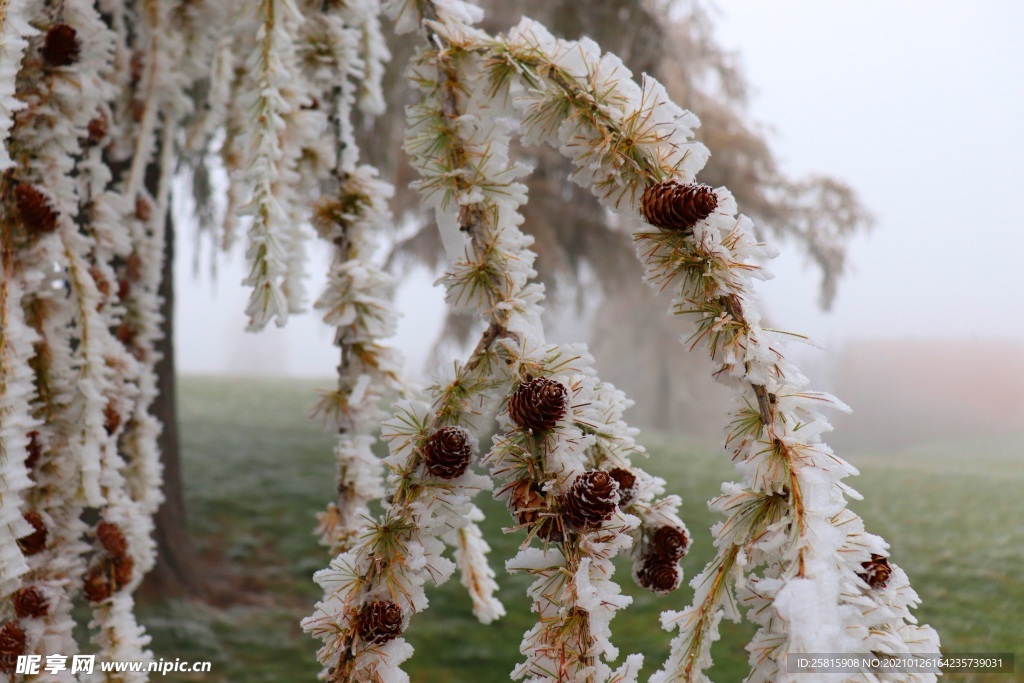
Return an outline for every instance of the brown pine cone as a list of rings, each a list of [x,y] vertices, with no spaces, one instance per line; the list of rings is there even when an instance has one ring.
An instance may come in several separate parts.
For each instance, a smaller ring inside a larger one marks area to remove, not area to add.
[[[49,66],[56,67],[68,66],[78,61],[81,53],[81,46],[77,36],[77,32],[71,25],[59,23],[52,26],[46,33],[42,54],[45,61]]]
[[[467,469],[473,456],[468,432],[464,428],[451,426],[440,429],[433,433],[427,440],[423,448],[423,456],[426,469],[433,475],[443,479],[452,479],[462,475]]]
[[[103,274],[101,270],[96,266],[92,266],[88,270],[103,300],[108,299],[111,291],[111,287],[110,283]]]
[[[367,642],[375,644],[382,644],[397,638],[403,632],[403,613],[401,608],[395,603],[388,601],[376,601],[365,604],[358,615],[357,629],[361,638]]]
[[[145,265],[141,256],[137,252],[133,252],[125,258],[125,272],[130,282],[135,283],[139,282],[142,278]]]
[[[117,557],[105,557],[87,572],[83,585],[83,591],[90,602],[102,602],[121,589],[132,580],[134,565],[134,561],[128,554]]]
[[[18,590],[13,597],[13,602],[15,613],[19,619],[44,617],[48,612],[48,601],[41,591],[36,587],[30,586]]]
[[[131,345],[134,341],[136,336],[136,332],[130,324],[123,321],[116,331],[116,335],[119,341],[126,346]]]
[[[0,671],[8,673],[15,673],[18,657],[27,654],[27,640],[25,632],[16,622],[7,622],[0,630]]]
[[[607,471],[591,470],[578,475],[570,488],[563,496],[563,516],[571,526],[584,531],[597,529],[603,522],[611,518],[615,511],[619,500],[617,482]]]
[[[636,494],[636,477],[630,470],[623,468],[613,468],[607,472],[619,484],[619,504],[620,508],[624,508],[632,502]]]
[[[686,532],[682,529],[670,526],[662,526],[656,530],[651,539],[648,549],[648,555],[659,560],[676,562],[688,551],[689,541]]]
[[[108,435],[113,435],[117,430],[121,424],[121,416],[114,405],[113,401],[108,401],[104,409],[104,423],[105,429]]]
[[[110,568],[107,564],[111,561],[108,558],[99,564],[91,568],[87,573],[83,582],[83,592],[88,600],[94,603],[98,603],[110,598],[114,591],[109,572]]]
[[[718,207],[718,200],[713,190],[705,185],[684,185],[674,180],[664,182],[648,186],[643,193],[641,200],[641,212],[647,222],[659,228],[689,234],[698,222],[707,218]]]
[[[146,66],[146,53],[141,49],[137,49],[133,51],[129,64],[131,84],[134,88],[139,82],[144,74]]]
[[[27,455],[25,463],[25,467],[31,471],[42,456],[42,445],[40,441],[40,435],[38,431],[33,430],[27,434],[29,441],[27,448]]]
[[[518,426],[536,433],[550,430],[565,415],[567,408],[567,391],[564,385],[559,382],[543,377],[521,383],[509,399],[508,410],[510,419]]]
[[[133,577],[134,562],[133,558],[127,555],[123,555],[118,557],[110,558],[110,569],[113,580],[113,590],[119,590],[129,583]]]
[[[48,533],[46,526],[41,515],[35,511],[24,512],[23,518],[34,528],[33,533],[18,539],[17,542],[25,556],[31,556],[37,554],[45,549]]]
[[[858,576],[868,584],[872,588],[884,588],[891,575],[892,570],[887,559],[883,556],[878,554],[872,554],[869,561],[862,563],[862,567],[867,571],[864,573],[858,573]]]
[[[26,228],[33,232],[40,233],[53,233],[57,228],[58,215],[45,194],[35,187],[27,183],[19,183],[15,188],[15,201],[21,221]]]
[[[88,133],[88,142],[93,145],[100,144],[107,136],[109,128],[109,121],[105,112],[101,111],[88,123],[87,129]]]
[[[636,573],[637,582],[643,587],[653,592],[657,595],[664,595],[675,590],[680,584],[682,575],[677,562],[664,561],[654,558],[648,558],[643,561],[641,568]]]
[[[144,197],[140,196],[136,197],[135,214],[137,219],[143,222],[148,222],[152,214],[152,203]]]
[[[558,542],[562,540],[563,534],[557,517],[547,513],[547,500],[543,491],[537,483],[531,480],[525,479],[517,481],[512,487],[509,502],[509,506],[520,525],[529,525],[534,531],[535,535],[543,540],[551,542]]]
[[[115,524],[106,521],[102,521],[97,524],[95,532],[97,539],[108,554],[113,557],[120,557],[125,555],[127,550],[127,541],[120,527]]]
[[[130,110],[132,121],[136,123],[141,122],[146,110],[146,100],[143,98],[134,98],[130,104]]]

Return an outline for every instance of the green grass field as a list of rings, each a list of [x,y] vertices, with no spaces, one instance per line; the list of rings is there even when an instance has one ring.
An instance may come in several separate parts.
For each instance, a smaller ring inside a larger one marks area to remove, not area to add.
[[[236,592],[237,601],[219,608],[169,600],[141,605],[139,614],[153,636],[152,648],[158,657],[213,660],[213,673],[191,678],[168,676],[164,679],[243,683],[313,681],[320,668],[314,658],[315,644],[297,626],[319,595],[310,575],[329,561],[311,533],[316,514],[333,494],[332,437],[306,421],[305,413],[313,398],[311,382],[185,378],[180,384],[180,403],[189,525],[212,578]],[[852,507],[866,519],[869,529],[888,538],[894,559],[906,569],[924,602],[917,616],[939,630],[945,652],[1013,652],[1022,659],[1024,632],[1024,438],[946,444],[853,459],[863,474],[851,482],[866,498]],[[417,650],[408,667],[414,682],[428,683],[504,680],[518,659],[519,637],[533,622],[524,593],[526,578],[499,576],[508,616],[495,625],[481,626],[472,618],[468,599],[456,579],[434,592],[431,609],[414,619],[408,637]],[[696,540],[683,565],[688,579],[711,557],[709,526],[717,519],[705,507],[723,480],[732,478],[732,467],[715,448],[659,437],[644,438],[652,455],[644,467],[666,478],[684,500],[683,516]],[[687,605],[692,594],[686,585],[674,595],[658,599],[634,587],[624,564],[619,577],[636,602],[613,621],[616,643],[623,652],[644,652],[646,675],[654,671],[666,656],[671,635],[658,628],[658,612]],[[741,681],[748,668],[742,645],[752,632],[747,625],[726,624],[711,678],[722,683]],[[479,501],[488,516],[485,526],[496,567],[515,553],[520,538],[499,531],[507,522],[505,509],[489,499]],[[1019,674],[949,674],[942,680],[1010,683],[1024,678]]]

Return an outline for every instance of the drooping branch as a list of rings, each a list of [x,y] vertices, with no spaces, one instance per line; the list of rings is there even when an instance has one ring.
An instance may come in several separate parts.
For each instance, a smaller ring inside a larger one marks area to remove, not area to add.
[[[121,457],[118,441],[136,391],[137,363],[113,332],[125,313],[113,288],[115,263],[126,258],[131,244],[116,226],[126,214],[123,200],[108,187],[112,176],[96,146],[93,122],[112,94],[106,78],[111,69],[113,36],[94,7],[85,2],[67,2],[57,16],[51,8],[35,7],[32,21],[45,28],[24,60],[16,94],[26,106],[17,113],[7,145],[14,167],[4,178],[5,209],[12,229],[4,249],[12,275],[25,291],[19,306],[36,337],[32,354],[22,360],[33,375],[35,394],[23,396],[41,423],[27,435],[29,447],[25,464],[36,484],[25,492],[32,534],[20,542],[31,562],[23,587],[11,598],[17,620],[4,628],[30,622],[24,652],[78,652],[71,615],[72,601],[82,586],[96,605],[95,636],[103,646],[101,656],[145,661],[149,657],[142,634],[131,615],[133,590],[141,573],[131,569],[135,557],[142,559],[150,546],[148,516],[137,509],[125,487],[125,460]],[[88,507],[120,520],[118,558],[121,568],[113,585],[103,579],[104,596],[89,591],[88,563],[98,556],[82,540],[87,528],[81,516]],[[25,369],[4,367],[5,376],[17,379]],[[17,435],[6,433],[3,441],[18,444]],[[119,612],[116,619],[105,618],[107,610]],[[16,318],[11,329],[18,333]]]
[[[638,86],[615,56],[602,54],[591,41],[559,41],[534,22],[523,22],[506,37],[494,40],[437,11],[440,5],[419,2],[416,6],[441,41],[484,60],[492,97],[519,113],[526,141],[552,143],[575,163],[574,181],[591,190],[610,209],[632,219],[640,212],[660,230],[637,232],[638,249],[652,284],[678,287],[673,312],[698,316],[693,345],[706,344],[719,369],[715,377],[739,389],[740,406],[734,414],[728,442],[749,494],[772,499],[762,514],[744,517],[745,531],[737,536],[741,548],[719,541],[720,553],[698,581],[714,587],[703,594],[699,619],[688,618],[663,677],[699,678],[710,661],[706,649],[714,639],[721,599],[733,604],[737,588],[753,607],[748,614],[763,626],[752,646],[755,677],[774,678],[787,652],[820,652],[825,641],[855,653],[875,644],[894,653],[938,647],[932,629],[913,627],[907,607],[917,601],[902,575],[899,588],[881,592],[879,584],[866,581],[864,568],[881,557],[890,572],[882,540],[865,534],[858,518],[844,509],[850,490],[840,480],[856,471],[830,451],[819,438],[828,425],[818,408],[842,405],[830,397],[804,390],[805,379],[785,355],[782,335],[761,328],[751,281],[765,274],[758,261],[771,253],[754,239],[749,219],[735,216],[735,204],[724,187],[711,192],[712,204],[706,211],[681,205],[673,209],[686,218],[681,226],[659,223],[639,201],[644,190],[690,186],[707,158],[707,150],[692,138],[697,118],[669,102],[663,88],[650,78]],[[827,604],[807,626],[799,604],[815,600]],[[770,512],[786,522],[754,534]],[[736,567],[732,581],[710,579]],[[468,12],[466,4],[454,3],[452,14]],[[683,192],[676,201],[690,202],[696,194]]]
[[[31,375],[32,392],[22,397],[37,423],[20,436],[11,429],[0,434],[5,453],[29,439],[24,463],[34,484],[24,491],[30,534],[20,541],[30,562],[20,591],[5,594],[17,618],[3,628],[27,632],[23,652],[4,651],[4,668],[14,654],[78,653],[72,603],[81,592],[94,615],[89,627],[101,660],[148,661],[147,638],[133,616],[133,592],[155,561],[151,518],[161,499],[159,455],[155,443],[161,426],[147,413],[156,391],[153,366],[159,358],[154,347],[160,336],[158,291],[163,263],[163,222],[168,212],[176,125],[189,105],[182,95],[180,75],[170,69],[181,34],[167,30],[169,4],[155,0],[140,3],[136,24],[128,28],[124,7],[114,2],[102,13],[88,0],[74,0],[59,4],[18,3],[38,28],[19,66],[9,72],[20,104],[5,145],[13,164],[3,179],[5,255],[14,286],[21,290],[19,306],[35,340],[22,368],[4,366],[4,382]],[[126,671],[110,680],[136,681],[146,676]],[[13,476],[4,483],[4,499],[18,489]],[[4,321],[21,340],[17,314]]]
[[[529,273],[529,262],[521,261],[515,236],[496,235],[488,223],[515,209],[515,203],[503,205],[492,202],[490,211],[456,213],[450,205],[437,203],[438,215],[461,224],[470,233],[463,259],[448,276],[449,296],[473,298],[469,303],[491,321],[473,353],[449,381],[439,380],[432,390],[432,407],[407,403],[397,405],[395,417],[384,425],[383,436],[389,441],[392,490],[385,514],[365,530],[358,543],[316,576],[327,594],[314,615],[303,622],[306,630],[326,641],[319,654],[330,681],[350,681],[384,678],[410,654],[410,649],[399,636],[413,613],[425,607],[424,582],[440,583],[448,578],[454,568],[443,556],[440,536],[449,535],[453,545],[465,547],[466,536],[457,535],[480,515],[469,499],[491,482],[468,470],[468,457],[476,447],[471,432],[482,427],[473,418],[489,416],[488,396],[494,383],[495,364],[493,347],[500,333],[507,332],[507,310],[497,305],[519,295]],[[475,543],[471,553],[461,552],[464,567],[475,580],[467,580],[478,616],[487,621],[501,615],[504,611],[491,595],[494,586],[490,570],[480,566],[482,546]],[[428,85],[428,99],[416,116],[423,128],[410,134],[408,145],[414,154],[441,110],[440,88]],[[439,469],[424,461],[428,442],[435,442],[450,465]],[[505,172],[505,187],[512,198],[518,194],[514,173]],[[492,277],[513,262],[522,264],[516,276]],[[386,635],[376,621],[385,613],[392,617]],[[490,157],[474,157],[476,164]]]
[[[458,558],[468,536],[461,532],[479,512],[467,505],[466,464],[463,450],[445,451],[474,427],[467,407],[489,416],[496,405],[508,406],[505,429],[485,459],[520,528],[556,549],[526,548],[509,566],[539,575],[531,592],[540,621],[524,638],[525,661],[516,675],[603,679],[635,680],[641,659],[633,656],[614,674],[602,660],[613,653],[608,623],[614,612],[630,602],[611,579],[612,557],[641,538],[643,577],[662,576],[656,590],[672,590],[679,582],[678,560],[689,540],[675,512],[679,498],[652,500],[664,483],[630,468],[628,454],[639,450],[620,417],[625,397],[597,381],[581,348],[545,344],[539,321],[540,292],[529,283],[533,255],[518,228],[517,206],[526,200],[514,178],[521,172],[507,161],[509,130],[495,115],[494,101],[486,92],[477,60],[456,40],[434,34],[437,47],[423,52],[410,73],[426,95],[412,111],[407,147],[423,177],[417,184],[435,212],[453,263],[442,279],[450,305],[478,312],[491,321],[468,362],[456,370],[456,380],[435,386],[432,411],[403,404],[383,432],[391,443],[391,491],[387,510],[356,546],[317,576],[329,596],[303,626],[326,641],[319,654],[331,681],[387,679],[411,652],[400,636],[413,613],[423,609],[422,583],[444,581],[452,568],[441,559],[437,535],[446,528],[454,532]],[[519,411],[533,408],[514,397],[540,382],[559,395],[541,422],[527,420]],[[655,562],[655,533],[664,529],[675,541]],[[603,507],[590,511],[586,489],[601,486]],[[653,525],[640,531],[641,520],[625,511],[628,505]],[[481,573],[464,571],[464,584],[474,586]],[[465,553],[459,564],[473,564]],[[616,465],[610,472],[595,468]]]
[[[292,91],[294,62],[293,27],[303,19],[292,0],[258,0],[252,4],[258,26],[259,39],[249,60],[249,67],[253,75],[246,97],[255,123],[247,130],[245,170],[253,188],[250,201],[242,210],[253,214],[248,233],[247,258],[250,272],[244,282],[253,288],[247,309],[250,330],[260,330],[272,319],[279,327],[285,324],[292,302],[288,296],[288,285],[290,281],[289,240],[297,235],[291,227],[290,182],[298,152],[288,141],[296,137],[282,135],[287,116],[301,106],[303,94]]]
[[[850,491],[840,480],[856,471],[827,448],[818,435],[829,427],[818,408],[843,405],[828,396],[804,390],[805,379],[786,357],[781,336],[760,327],[751,283],[764,273],[755,261],[769,253],[753,239],[749,220],[735,216],[735,206],[724,187],[715,191],[717,206],[682,230],[640,231],[636,237],[649,280],[661,287],[680,281],[674,308],[678,314],[697,314],[696,343],[703,341],[720,367],[715,377],[738,387],[741,401],[729,440],[733,458],[744,477],[744,490],[753,496],[772,499],[762,514],[744,517],[744,533],[726,543],[718,531],[719,554],[696,583],[710,585],[701,603],[669,621],[684,624],[668,666],[656,679],[699,679],[710,660],[705,651],[713,639],[721,598],[734,589],[741,589],[751,617],[763,626],[751,647],[755,680],[776,680],[786,653],[823,651],[921,651],[938,646],[932,629],[914,627],[906,607],[917,600],[902,574],[888,591],[865,582],[862,565],[885,553],[882,540],[864,533],[862,523],[844,507]],[[639,191],[671,179],[691,184],[707,153],[689,137],[695,119],[670,103],[659,85],[649,80],[637,87],[615,57],[601,54],[593,44],[558,41],[540,27],[527,21],[505,38],[482,48],[492,56],[492,82],[497,90],[516,80],[518,89],[508,93],[522,113],[529,137],[555,144],[577,164],[576,181],[589,188],[610,208],[628,213],[640,210]],[[816,599],[829,603],[808,622],[800,604]],[[741,552],[746,566],[734,574],[733,587],[722,587],[721,577],[732,569]],[[778,515],[789,524],[759,531],[767,515]],[[762,578],[751,574],[755,567],[765,567]],[[715,501],[721,509],[730,496]]]

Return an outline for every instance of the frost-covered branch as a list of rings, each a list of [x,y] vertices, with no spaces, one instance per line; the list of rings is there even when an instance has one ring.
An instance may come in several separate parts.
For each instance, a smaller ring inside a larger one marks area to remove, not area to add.
[[[306,135],[299,172],[308,193],[320,195],[312,209],[312,223],[332,253],[327,285],[314,305],[327,325],[335,329],[334,342],[339,351],[337,388],[323,392],[313,413],[339,434],[335,452],[338,468],[337,497],[319,517],[318,534],[334,555],[348,549],[366,523],[369,503],[383,496],[381,465],[371,449],[376,440],[375,433],[386,414],[379,405],[405,390],[398,354],[381,342],[395,332],[396,316],[390,301],[393,281],[374,260],[379,236],[392,231],[392,219],[388,204],[394,188],[378,179],[376,169],[359,163],[359,151],[353,132],[353,109],[361,92],[379,91],[383,63],[389,56],[381,41],[368,39],[379,23],[379,2],[367,0],[337,5],[310,2],[303,7],[305,18],[295,45],[300,72],[315,109],[322,112],[313,127],[320,134]]]
[[[493,200],[486,205],[491,211],[460,211],[455,202],[435,202],[439,217],[455,222],[462,220],[469,237],[463,242],[464,255],[446,278],[449,296],[460,297],[459,271],[474,263],[488,264],[474,291],[478,298],[463,303],[489,319],[489,325],[466,363],[455,367],[454,379],[439,379],[431,392],[432,406],[406,402],[396,406],[395,417],[384,425],[382,434],[389,443],[390,494],[385,514],[365,529],[357,544],[316,576],[327,595],[303,627],[326,642],[318,655],[332,681],[387,680],[398,674],[398,667],[412,651],[400,636],[412,615],[426,607],[424,584],[445,582],[456,566],[443,557],[443,536],[460,549],[458,555],[479,617],[488,621],[504,612],[491,595],[494,587],[491,571],[481,562],[485,547],[475,533],[460,533],[477,519],[480,512],[469,501],[478,490],[490,488],[490,481],[468,469],[476,447],[474,432],[487,426],[477,415],[489,416],[495,340],[507,334],[507,312],[496,305],[521,292],[530,273],[530,263],[509,257],[520,255],[519,242],[500,242],[485,226],[500,215],[513,218],[521,191],[514,173],[503,169],[502,148],[482,156],[477,148],[472,163],[466,158],[467,142],[455,136],[449,143],[462,151],[461,165],[487,161],[510,199],[503,204]],[[410,131],[407,144],[415,159],[431,164],[422,147],[433,132],[427,127],[457,105],[438,85],[438,69],[425,61],[421,84],[428,95],[413,115],[419,124]],[[456,75],[439,76],[445,82]],[[506,264],[519,263],[514,271]]]
[[[2,0],[0,4],[0,138],[4,139],[0,147],[0,170],[6,170],[14,165],[8,150],[7,139],[12,126],[14,113],[24,107],[24,103],[15,97],[16,81],[24,53],[29,44],[27,39],[39,32],[29,23],[33,3]]]
[[[246,254],[250,271],[244,282],[253,288],[247,310],[250,330],[260,330],[272,319],[279,327],[285,324],[290,307],[286,276],[289,272],[289,249],[295,249],[298,226],[293,225],[289,192],[294,179],[296,156],[288,142],[286,118],[302,105],[304,94],[293,91],[295,62],[293,33],[302,16],[292,0],[257,0],[251,4],[256,16],[257,42],[247,64],[252,79],[245,100],[253,125],[247,129],[246,177],[253,188],[250,202],[242,209],[252,215]]]
[[[702,680],[721,614],[739,619],[738,600],[761,629],[750,646],[754,680],[783,680],[787,653],[876,651],[895,654],[938,650],[937,636],[928,627],[917,627],[907,608],[918,601],[901,571],[884,559],[886,546],[880,538],[865,533],[858,517],[844,507],[847,496],[856,494],[841,481],[856,470],[836,455],[819,438],[829,426],[819,409],[843,406],[829,396],[805,390],[806,379],[785,355],[783,335],[760,328],[752,282],[768,276],[758,262],[771,253],[754,239],[749,219],[738,215],[728,190],[703,188],[692,184],[708,152],[691,138],[697,119],[670,102],[661,86],[649,78],[638,86],[614,55],[602,55],[593,42],[558,41],[536,24],[524,22],[504,38],[483,48],[491,57],[491,77],[494,90],[506,93],[523,116],[526,140],[553,143],[577,165],[572,179],[595,193],[608,208],[627,214],[639,212],[660,231],[641,230],[635,235],[650,283],[657,287],[678,286],[673,312],[697,317],[693,345],[705,344],[720,367],[715,377],[737,389],[738,399],[727,444],[744,482],[726,486],[714,507],[731,515],[715,532],[719,554],[696,580],[697,602],[688,610],[666,616],[665,624],[681,628],[668,664],[655,680]],[[866,566],[882,560],[894,578],[885,583],[867,580]]]
[[[29,377],[31,389],[21,397],[35,421],[14,431],[16,414],[2,434],[3,452],[14,452],[27,440],[23,462],[33,484],[23,490],[29,534],[18,540],[29,566],[21,585],[4,586],[16,618],[4,628],[25,633],[24,653],[77,653],[71,603],[81,590],[93,608],[92,634],[102,659],[147,660],[147,638],[134,619],[132,593],[154,561],[152,515],[160,501],[160,466],[155,440],[160,427],[147,411],[156,391],[152,365],[159,359],[152,344],[160,338],[157,291],[163,259],[163,222],[167,209],[173,121],[182,112],[182,100],[165,68],[147,74],[140,62],[159,58],[140,49],[134,84],[142,92],[138,119],[133,117],[120,84],[129,81],[123,7],[112,5],[103,16],[88,0],[73,0],[54,6],[21,2],[40,31],[32,39],[18,72],[15,91],[21,103],[6,143],[13,166],[4,179],[5,213],[4,250],[7,306],[20,292],[19,312],[6,307],[3,335],[13,334],[3,383]],[[156,203],[133,179],[152,162],[148,154],[131,156],[141,148],[160,150]],[[142,22],[132,30],[132,39],[151,46],[142,27],[162,24],[166,3],[141,3]],[[84,516],[88,510],[103,520],[92,530],[95,546],[83,542],[88,530]],[[19,480],[14,476],[4,480],[4,500],[17,491]],[[33,341],[14,365],[14,354],[24,341],[24,327]],[[174,45],[173,33],[159,44],[164,51]],[[159,144],[138,140],[142,137],[160,135]],[[137,674],[127,674],[115,680],[144,680]],[[22,569],[4,560],[3,572]],[[142,107],[156,112],[148,125]],[[54,680],[72,680],[66,671]]]
[[[377,427],[385,415],[378,404],[402,390],[399,361],[391,349],[381,344],[380,340],[393,334],[396,319],[390,303],[391,279],[373,263],[374,234],[390,229],[390,214],[385,203],[393,188],[375,178],[375,169],[360,166],[343,173],[336,197],[326,197],[318,203],[314,220],[322,238],[332,244],[334,255],[327,287],[314,306],[323,313],[325,322],[335,328],[335,343],[340,352],[337,388],[323,393],[314,413],[340,432],[336,449],[339,468],[337,504],[332,503],[320,518],[321,542],[337,553],[347,548],[364,523],[368,503],[382,496],[380,464],[371,449]]]
[[[475,30],[462,20],[473,18],[440,10],[426,27],[438,47],[421,53],[409,74],[425,96],[412,110],[406,145],[422,178],[416,183],[434,212],[453,263],[442,278],[450,305],[491,320],[470,361],[456,369],[455,381],[436,383],[432,410],[405,404],[384,428],[391,445],[389,507],[358,545],[317,576],[329,595],[303,626],[326,642],[319,655],[330,681],[389,680],[399,675],[397,666],[412,653],[401,637],[412,615],[425,607],[423,583],[445,581],[454,568],[441,557],[440,535],[455,545],[465,584],[471,591],[482,582],[493,591],[493,573],[475,568],[482,540],[468,524],[480,515],[466,497],[474,486],[463,482],[472,453],[473,403],[486,417],[497,405],[507,406],[504,430],[485,459],[518,525],[546,548],[525,548],[508,568],[539,574],[531,593],[540,622],[523,639],[527,659],[514,675],[539,680],[635,680],[642,659],[633,656],[615,673],[603,661],[615,657],[608,624],[614,612],[630,602],[611,579],[613,556],[643,538],[640,582],[662,592],[676,588],[680,575],[677,563],[689,540],[675,513],[678,498],[652,501],[663,483],[629,467],[628,452],[639,450],[620,416],[627,403],[621,393],[596,381],[584,349],[545,344],[539,320],[540,289],[530,283],[534,256],[518,226],[524,188],[515,180],[524,170],[508,161],[509,129],[481,77],[481,62],[462,48]],[[624,511],[631,505],[657,526],[639,532],[642,520]],[[666,530],[675,541],[660,542]]]
[[[5,178],[6,192],[18,195],[16,223],[8,241],[25,279],[22,307],[37,340],[28,362],[35,384],[33,411],[42,421],[29,435],[28,468],[36,484],[25,493],[32,534],[20,541],[31,566],[23,589],[41,597],[47,608],[27,612],[19,621],[27,632],[26,652],[52,648],[71,653],[79,651],[72,631],[71,602],[80,585],[85,568],[82,513],[85,506],[100,507],[105,501],[100,483],[104,452],[116,447],[103,410],[113,388],[113,373],[106,356],[117,353],[117,343],[102,318],[97,273],[90,266],[95,239],[80,232],[77,222],[81,197],[72,179],[79,142],[102,97],[101,76],[107,65],[110,34],[97,22],[98,14],[85,3],[68,3],[61,22],[55,22],[42,7],[32,19],[45,29],[28,52],[18,94],[26,106],[17,113],[8,146],[16,170]]]

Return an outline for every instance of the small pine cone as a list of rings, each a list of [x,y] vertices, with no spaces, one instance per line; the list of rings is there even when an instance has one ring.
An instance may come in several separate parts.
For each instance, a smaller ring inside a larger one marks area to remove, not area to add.
[[[623,468],[612,468],[608,473],[619,484],[619,506],[623,508],[630,504],[633,500],[636,494],[636,477],[630,470]]]
[[[49,66],[56,67],[68,66],[78,61],[81,53],[81,45],[77,36],[77,32],[71,25],[59,23],[52,26],[46,33],[42,54],[45,61]]]
[[[27,639],[24,630],[15,622],[6,622],[0,630],[0,671],[15,674],[18,657],[27,654]]]
[[[551,430],[567,411],[567,390],[561,383],[544,377],[540,377],[520,384],[509,399],[508,410],[510,419],[520,427],[530,430],[535,433]]]
[[[111,285],[100,269],[96,266],[91,266],[88,271],[94,282],[101,296],[104,300],[109,298],[111,290]]]
[[[671,526],[662,526],[656,530],[651,539],[648,551],[650,557],[665,561],[677,562],[688,551],[689,540],[685,530]]]
[[[135,252],[133,252],[125,258],[125,272],[130,282],[135,283],[139,282],[142,277],[144,269],[144,264],[142,258]]]
[[[21,221],[28,230],[38,233],[53,233],[57,228],[58,215],[45,194],[32,185],[25,183],[19,183],[15,188],[15,201]]]
[[[120,590],[132,580],[134,567],[134,561],[129,555],[123,555],[110,559],[111,573],[113,580],[113,590]]]
[[[112,401],[109,401],[104,408],[104,423],[105,429],[108,435],[113,435],[121,425],[121,416],[114,405]]]
[[[107,560],[91,568],[87,573],[83,582],[83,591],[87,600],[94,603],[98,603],[110,598],[114,591],[109,574],[108,560]]]
[[[25,463],[25,467],[31,471],[42,457],[42,445],[40,442],[40,433],[34,430],[28,433],[29,443],[27,447],[27,457]]]
[[[444,427],[431,435],[427,440],[423,448],[423,456],[426,469],[433,475],[443,479],[452,479],[462,475],[468,467],[472,457],[472,451],[468,432],[460,427]]]
[[[546,513],[547,509],[547,500],[545,494],[537,483],[527,479],[516,482],[513,486],[509,500],[509,506],[515,515],[519,524],[531,526],[537,536],[543,540],[551,542],[558,542],[562,540],[563,535],[558,518]]]
[[[872,554],[870,561],[862,563],[862,567],[867,571],[860,573],[857,575],[868,584],[872,588],[884,588],[891,575],[892,570],[887,559],[883,556],[878,554]]]
[[[92,602],[102,602],[131,582],[135,563],[130,556],[124,555],[116,557],[105,557],[88,571],[84,580],[83,589],[87,599]]]
[[[34,532],[17,540],[18,544],[25,556],[31,556],[37,554],[45,549],[48,533],[46,526],[41,515],[35,511],[24,512],[23,518],[33,527]]]
[[[112,557],[120,557],[125,555],[127,551],[127,541],[120,527],[115,524],[105,521],[100,521],[96,527],[96,536],[101,545],[108,554]]]
[[[103,142],[107,136],[109,129],[109,121],[105,112],[101,111],[88,123],[87,129],[88,133],[88,142],[92,145],[97,145]]]
[[[710,187],[703,185],[684,185],[674,180],[648,186],[641,197],[641,211],[645,220],[652,225],[665,230],[678,231],[686,234],[690,233],[698,222],[707,218],[718,206],[717,196]]]
[[[126,301],[131,291],[131,284],[127,278],[121,278],[118,283],[118,290],[117,292],[118,300],[122,302]]]
[[[676,562],[664,561],[654,558],[649,558],[644,560],[636,575],[637,582],[643,587],[653,592],[657,595],[664,595],[675,590],[680,584],[682,576],[679,566]]]
[[[547,506],[545,494],[533,480],[523,479],[515,482],[511,487],[508,505],[520,524],[535,524],[541,517]]]
[[[146,56],[144,50],[138,49],[132,53],[130,61],[130,72],[131,84],[133,87],[138,84],[144,74],[146,65]]]
[[[15,613],[19,619],[36,618],[46,616],[48,612],[48,601],[41,591],[36,587],[31,586],[20,589],[13,595],[13,602]]]
[[[116,335],[119,341],[126,346],[132,345],[136,337],[136,333],[133,327],[128,322],[124,322],[117,328]]]
[[[364,605],[359,613],[357,630],[360,636],[364,641],[375,644],[382,644],[397,638],[403,632],[403,613],[401,608],[395,603],[388,601],[374,601]]]
[[[146,111],[146,100],[141,98],[136,98],[131,101],[130,108],[130,112],[133,123],[140,123]]]
[[[595,530],[615,513],[619,498],[617,481],[608,473],[600,470],[591,470],[578,475],[570,488],[563,496],[563,515],[570,525],[580,530]]]
[[[152,214],[152,204],[149,200],[142,196],[138,196],[136,199],[135,208],[135,215],[137,219],[143,222],[148,222]]]

